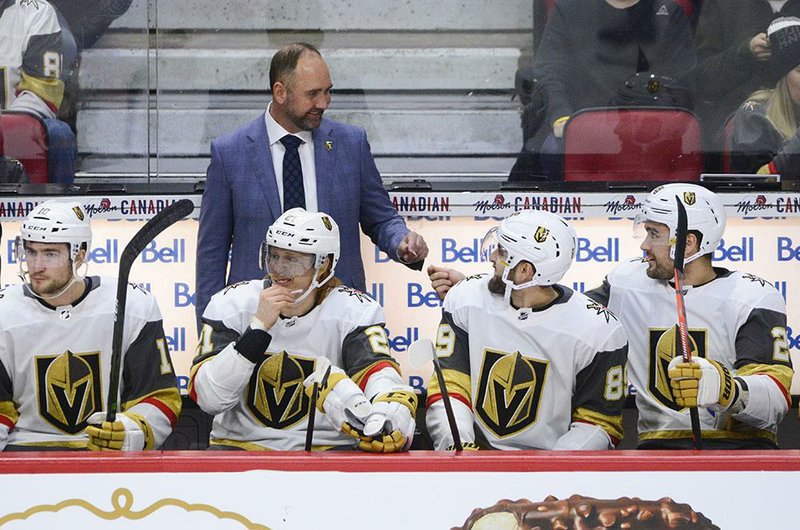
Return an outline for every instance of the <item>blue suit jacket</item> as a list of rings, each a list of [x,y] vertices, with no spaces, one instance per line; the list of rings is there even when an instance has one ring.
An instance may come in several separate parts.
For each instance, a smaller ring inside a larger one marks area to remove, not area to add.
[[[264,272],[259,267],[258,251],[267,229],[283,212],[276,183],[264,114],[252,122],[211,142],[211,157],[200,212],[196,265],[196,311],[200,316],[212,295],[226,286],[240,281],[264,277]],[[396,249],[408,230],[403,220],[392,206],[373,159],[364,129],[323,118],[321,126],[313,132],[318,206],[319,210],[330,214],[339,226],[341,243],[340,259],[334,272],[346,285],[365,290],[365,278],[360,249],[359,225],[378,247],[396,260]],[[230,273],[226,278],[227,256],[230,251]]]

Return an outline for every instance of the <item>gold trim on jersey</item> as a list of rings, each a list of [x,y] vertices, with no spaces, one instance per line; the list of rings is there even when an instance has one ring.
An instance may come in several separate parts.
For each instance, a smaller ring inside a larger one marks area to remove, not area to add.
[[[19,414],[13,401],[2,401],[0,404],[0,416],[7,418],[11,423],[16,424],[19,418]]]
[[[624,434],[623,423],[623,419],[622,415],[611,416],[581,407],[579,407],[573,412],[572,421],[576,421],[588,423],[596,425],[605,430],[610,436],[618,441],[623,439]]]
[[[138,413],[131,411],[126,411],[125,415],[137,423],[144,435],[145,439],[143,450],[152,450],[154,447],[154,435],[151,427],[144,416]]]
[[[676,348],[676,325],[668,328],[648,328],[648,393],[661,405],[676,411],[681,411],[685,409],[678,405],[673,398],[668,375],[668,365],[673,358],[680,355]],[[708,334],[705,328],[692,328],[688,330],[690,348],[693,356],[705,357],[708,350]]]
[[[787,394],[795,371],[789,366],[774,364],[748,364],[736,370],[736,376],[764,375],[768,375],[773,377],[784,386],[784,390]]]
[[[777,438],[776,434],[766,430],[737,431],[719,430],[702,430],[702,437],[710,439],[726,439],[737,440],[766,439],[777,444]],[[649,440],[670,439],[691,439],[693,435],[691,430],[668,430],[666,431],[650,431],[638,434],[639,441]]]
[[[400,368],[398,364],[394,359],[388,358],[381,358],[381,359],[371,364],[365,368],[354,374],[351,378],[358,386],[362,387],[362,381],[366,374],[373,370],[377,365],[384,364],[390,364],[400,375]]]
[[[541,398],[547,377],[550,362],[524,356],[519,352],[510,353],[486,348],[484,352],[478,383],[477,394],[474,404],[475,415],[487,429],[500,439],[516,435],[531,426],[537,421]]]
[[[228,446],[235,447],[249,451],[274,451],[274,450],[260,445],[256,443],[230,439],[211,439],[208,445],[221,446]],[[316,446],[316,445],[312,447],[312,451],[326,451],[331,449],[335,446],[327,445]]]
[[[35,94],[45,101],[59,108],[62,102],[64,93],[64,84],[59,78],[45,78],[35,77],[27,74],[24,70],[20,70],[21,78],[17,88],[18,93],[26,90]]]
[[[182,404],[180,393],[177,387],[166,387],[168,388],[159,389],[146,395],[140,397],[135,400],[128,401],[122,404],[122,411],[127,411],[142,401],[149,399],[154,399],[165,405],[167,407],[172,411],[176,419],[180,415]]]
[[[77,449],[87,449],[88,440],[68,441],[64,440],[64,441],[34,442],[15,442],[13,446],[38,447],[51,447]]]
[[[459,371],[450,369],[443,369],[442,371],[447,389],[450,395],[457,394],[463,397],[470,403],[472,403],[471,392],[471,383],[470,376]],[[441,393],[438,379],[434,373],[431,378],[429,385],[428,395],[432,395]]]

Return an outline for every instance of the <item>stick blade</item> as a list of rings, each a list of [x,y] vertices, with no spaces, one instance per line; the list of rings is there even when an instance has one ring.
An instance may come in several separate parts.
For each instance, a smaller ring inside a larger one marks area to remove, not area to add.
[[[420,368],[427,362],[431,361],[435,355],[435,350],[432,341],[428,339],[420,339],[410,344],[407,350],[408,357],[410,362],[414,368]]]
[[[677,219],[675,251],[675,257],[674,259],[675,267],[681,274],[683,272],[685,257],[685,250],[688,227],[688,221],[686,209],[679,196],[675,196],[677,207]]]

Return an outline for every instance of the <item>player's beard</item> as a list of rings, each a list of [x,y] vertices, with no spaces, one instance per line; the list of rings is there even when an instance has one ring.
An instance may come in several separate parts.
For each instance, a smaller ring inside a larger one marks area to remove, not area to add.
[[[491,293],[499,295],[505,295],[506,285],[500,276],[494,274],[488,283],[488,289]]]
[[[674,276],[674,263],[670,259],[669,267],[657,260],[654,259],[648,262],[648,267],[646,271],[647,276],[653,279],[662,280],[671,280]]]
[[[67,276],[58,277],[42,283],[38,287],[34,287],[33,279],[31,281],[31,289],[38,295],[45,298],[49,296],[61,294],[73,280],[72,274],[65,275]]]

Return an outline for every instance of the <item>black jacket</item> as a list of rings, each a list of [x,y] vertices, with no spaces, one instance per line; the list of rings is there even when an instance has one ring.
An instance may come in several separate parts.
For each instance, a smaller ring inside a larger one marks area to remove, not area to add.
[[[535,53],[534,68],[548,102],[547,121],[550,126],[557,119],[587,107],[607,106],[627,78],[637,72],[650,72],[675,77],[695,67],[696,59],[689,21],[680,7],[671,0],[642,0],[632,7],[622,10],[613,8],[604,0],[558,0],[546,26],[539,48]]]

